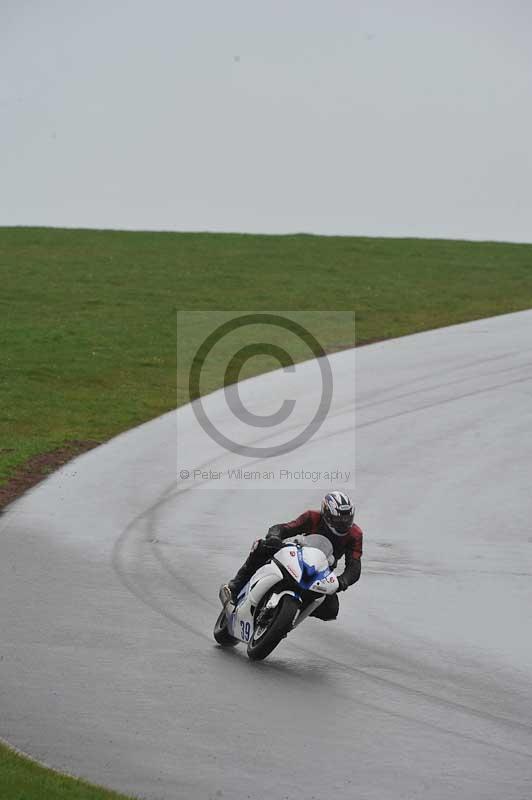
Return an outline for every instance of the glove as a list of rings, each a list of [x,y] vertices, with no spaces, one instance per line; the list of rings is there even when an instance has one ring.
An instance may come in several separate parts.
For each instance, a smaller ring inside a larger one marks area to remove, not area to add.
[[[263,541],[263,545],[264,549],[268,552],[275,553],[282,547],[283,543],[279,536],[271,535],[266,537]]]
[[[345,591],[348,587],[349,584],[348,584],[346,579],[343,574],[339,576],[338,575],[338,580],[339,586],[336,593]]]

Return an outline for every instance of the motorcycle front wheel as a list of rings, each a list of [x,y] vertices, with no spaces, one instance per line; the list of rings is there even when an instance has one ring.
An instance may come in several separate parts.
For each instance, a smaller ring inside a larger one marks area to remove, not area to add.
[[[295,618],[300,608],[300,604],[297,599],[288,595],[286,595],[281,598],[277,607],[273,611],[272,617],[264,627],[259,624],[255,625],[254,633],[247,646],[247,654],[250,660],[262,660],[267,657],[287,634],[292,627]]]

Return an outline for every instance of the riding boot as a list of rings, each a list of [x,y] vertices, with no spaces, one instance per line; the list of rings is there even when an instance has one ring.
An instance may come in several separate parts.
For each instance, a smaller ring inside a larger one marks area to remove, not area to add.
[[[229,600],[234,604],[236,604],[239,593],[255,572],[268,561],[272,554],[281,545],[273,541],[256,540],[246,560],[237,572],[233,579],[223,586],[219,593],[223,604],[224,600]]]
[[[232,598],[235,603],[240,592],[244,586],[250,579],[256,570],[264,564],[264,559],[256,557],[259,555],[256,550],[252,550],[244,563],[237,572],[236,574],[227,584],[231,593]]]

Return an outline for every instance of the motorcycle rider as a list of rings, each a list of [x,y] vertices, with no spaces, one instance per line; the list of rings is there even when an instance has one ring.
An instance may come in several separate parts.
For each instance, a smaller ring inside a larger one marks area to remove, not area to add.
[[[332,491],[323,498],[320,511],[308,510],[292,521],[273,525],[269,530],[265,538],[256,540],[246,560],[233,579],[220,588],[220,600],[224,606],[229,603],[236,604],[239,593],[255,572],[268,561],[283,545],[283,541],[298,535],[321,534],[330,541],[333,548],[334,562],[333,569],[340,557],[345,556],[345,568],[343,573],[338,576],[339,587],[337,592],[344,591],[359,579],[361,572],[361,564],[363,532],[359,526],[354,523],[354,507],[348,495],[339,491]],[[336,619],[339,609],[339,601],[336,593],[326,597],[324,602],[310,615],[326,621]]]

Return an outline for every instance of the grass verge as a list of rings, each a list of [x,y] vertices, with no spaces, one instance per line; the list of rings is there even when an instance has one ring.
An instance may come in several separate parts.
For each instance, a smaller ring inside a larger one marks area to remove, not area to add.
[[[12,750],[0,744],[0,784],[2,800],[128,800],[125,796],[87,783],[83,781],[46,769],[35,762],[16,753]]]

